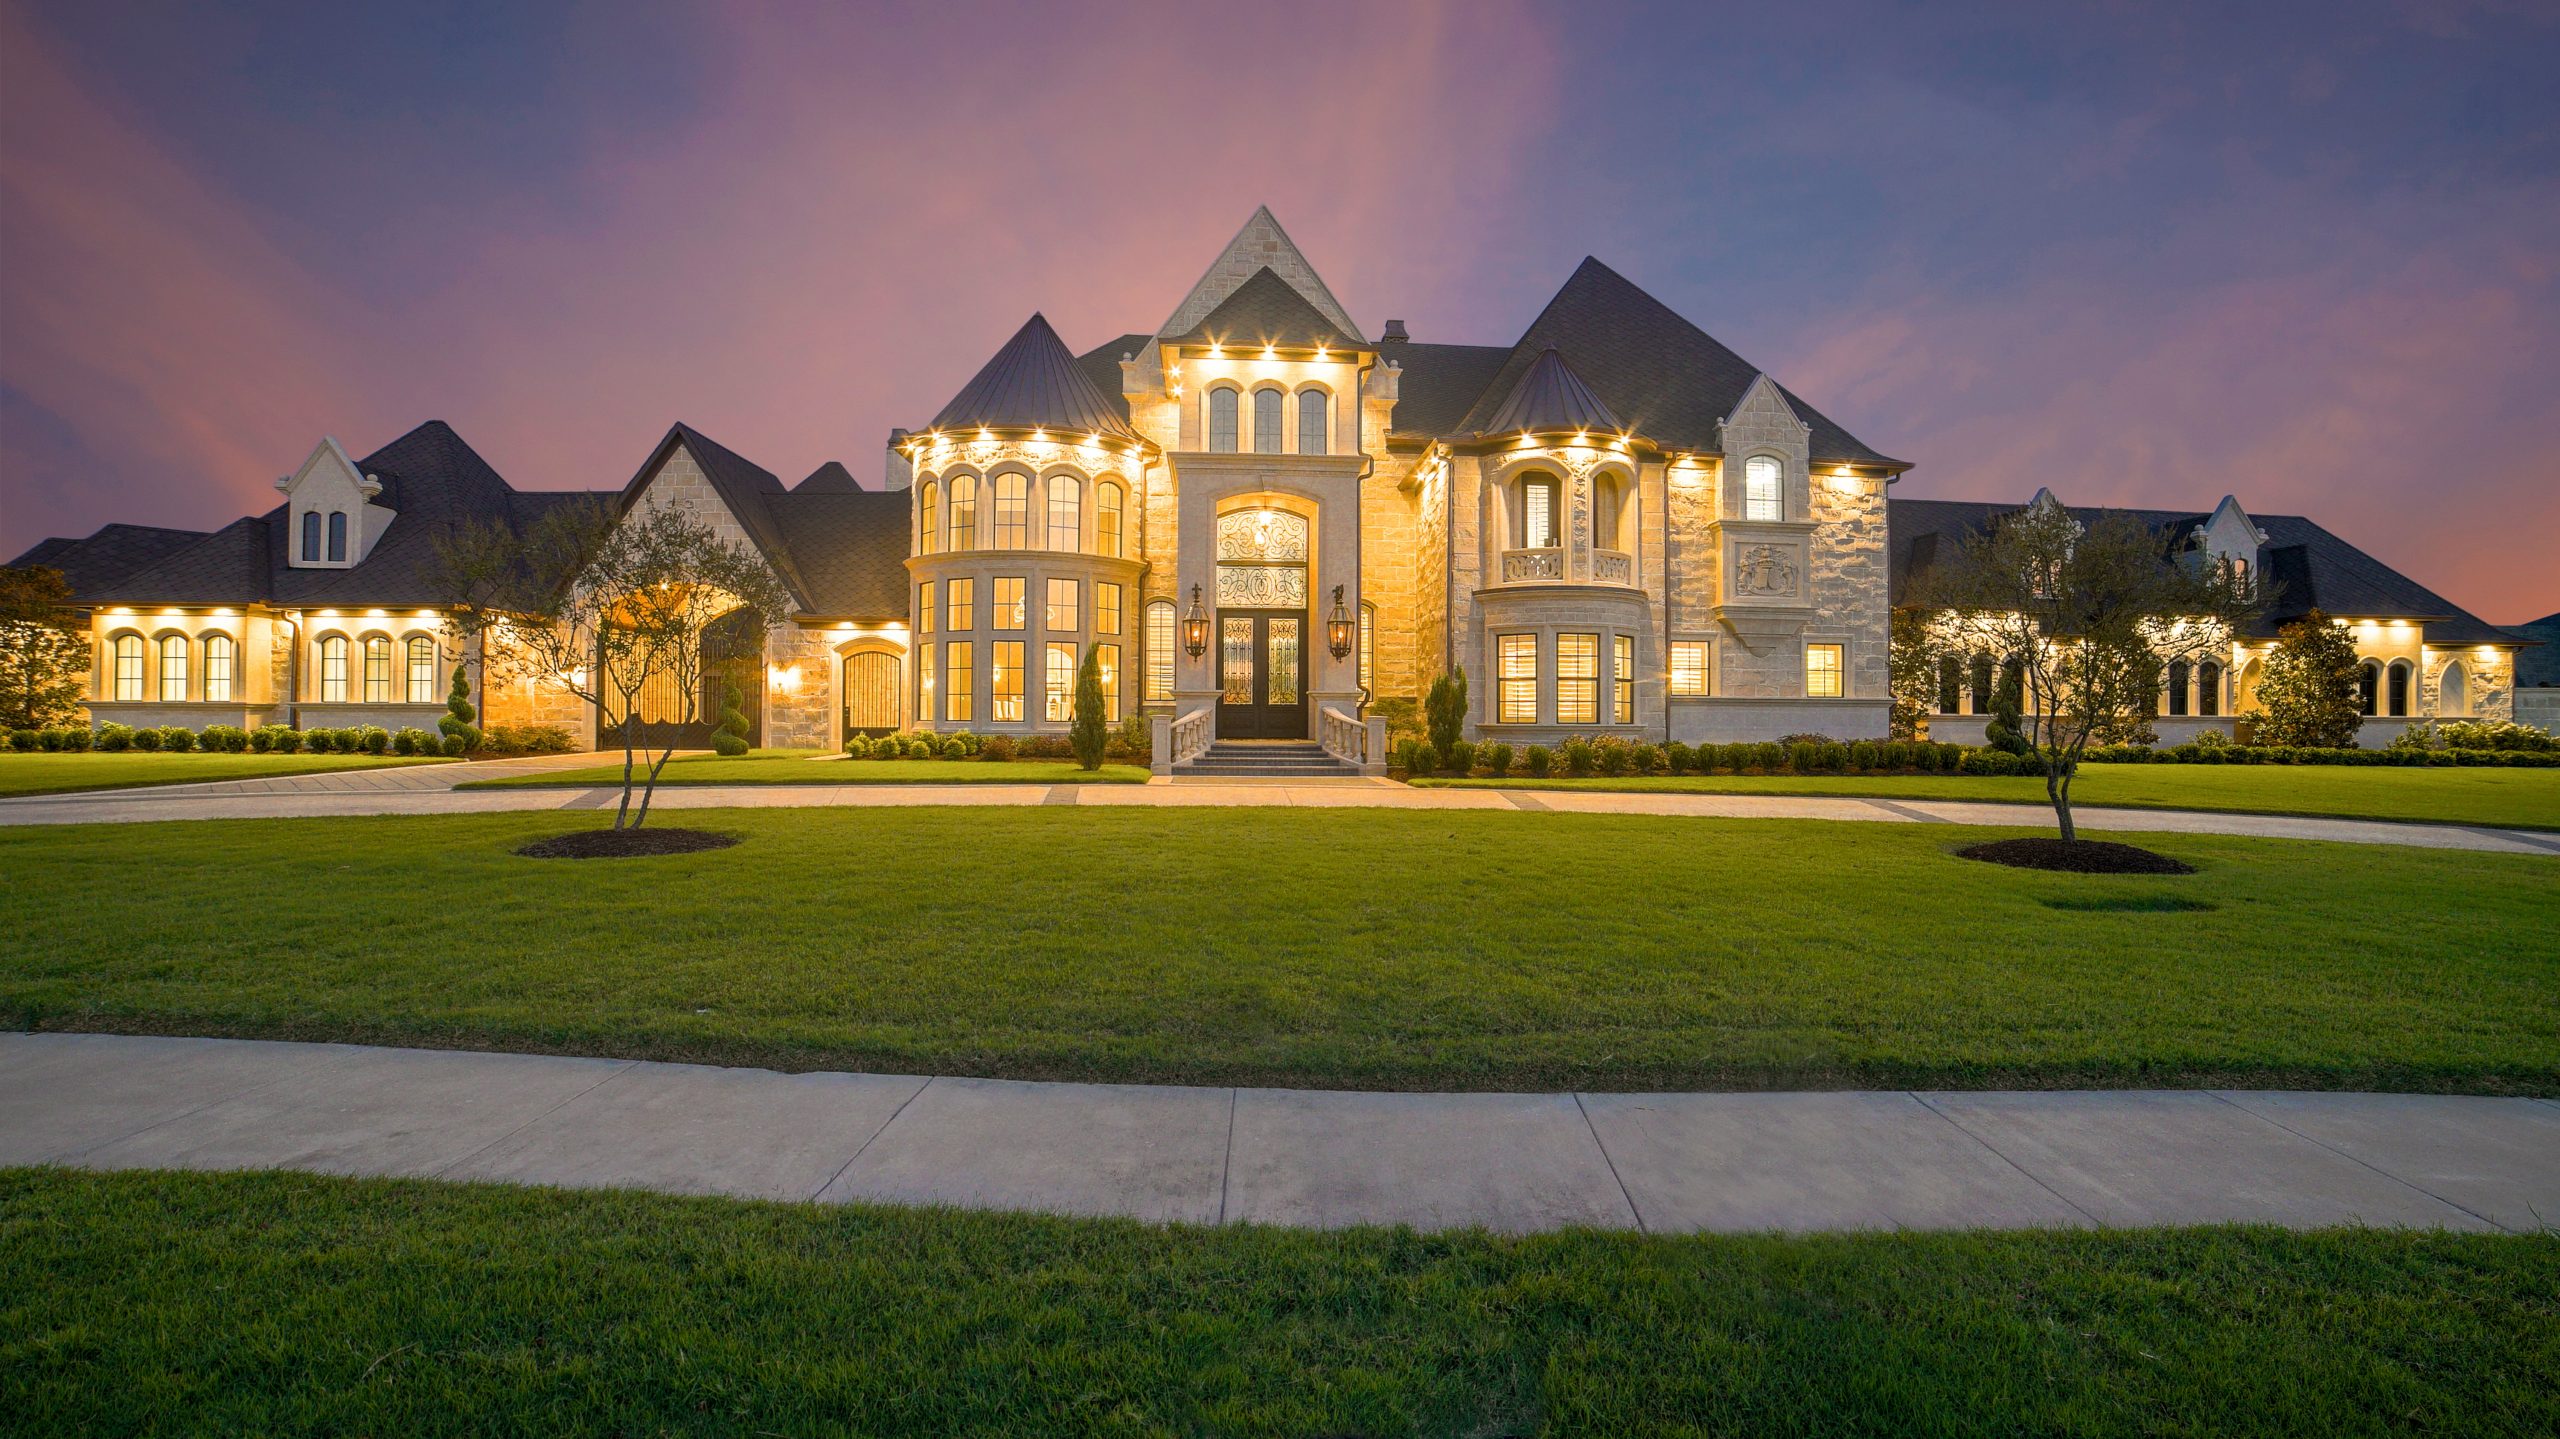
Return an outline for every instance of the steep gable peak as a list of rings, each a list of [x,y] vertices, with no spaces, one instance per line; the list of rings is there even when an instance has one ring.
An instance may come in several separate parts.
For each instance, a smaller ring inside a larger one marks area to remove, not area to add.
[[[1260,270],[1268,268],[1333,325],[1356,340],[1366,341],[1361,331],[1266,206],[1259,206],[1158,329],[1158,336],[1178,336],[1190,331]]]

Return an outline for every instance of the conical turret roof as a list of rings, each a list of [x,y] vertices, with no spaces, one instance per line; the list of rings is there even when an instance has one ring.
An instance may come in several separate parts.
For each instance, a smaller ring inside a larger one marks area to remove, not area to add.
[[[1036,313],[932,420],[933,429],[1040,428],[1056,432],[1063,438],[1096,433],[1130,441],[1142,439],[1082,371],[1042,314]]]
[[[1557,347],[1547,345],[1482,428],[1482,433],[1573,431],[1621,432],[1620,420],[1564,359]]]

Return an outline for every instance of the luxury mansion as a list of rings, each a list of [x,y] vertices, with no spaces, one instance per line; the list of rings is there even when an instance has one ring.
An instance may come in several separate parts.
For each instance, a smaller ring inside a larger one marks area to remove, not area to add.
[[[1193,755],[1213,737],[1319,739],[1341,759],[1378,763],[1373,701],[1416,698],[1436,675],[1461,666],[1472,679],[1473,731],[1526,743],[1601,731],[1691,741],[1886,733],[1889,611],[1914,576],[2013,505],[1888,499],[1909,463],[1875,449],[1603,264],[1586,259],[1513,344],[1417,341],[1394,319],[1373,335],[1346,311],[1266,209],[1256,213],[1160,324],[1074,354],[1036,314],[928,421],[892,432],[875,485],[832,462],[794,485],[678,423],[619,489],[592,493],[617,507],[686,505],[768,558],[796,611],[765,636],[762,692],[746,706],[762,744],[833,747],[855,730],[1063,730],[1082,658],[1095,651],[1112,711],[1159,716],[1159,761]],[[277,507],[208,533],[116,524],[83,539],[49,539],[15,561],[63,570],[95,637],[92,717],[134,724],[432,727],[454,662],[467,666],[489,722],[565,724],[593,743],[598,718],[543,677],[452,647],[439,616],[434,539],[466,519],[525,526],[575,493],[516,491],[442,422],[429,422],[360,459],[326,439],[279,486]],[[2198,548],[2273,580],[2278,610],[2220,661],[2173,670],[2161,706],[2164,739],[2249,710],[2256,657],[2280,621],[2315,606],[2350,623],[2368,660],[2366,743],[2380,743],[2417,715],[2507,715],[2517,641],[2300,516],[2252,516],[2229,498],[2210,514],[2145,510],[2169,549]],[[1933,734],[1978,739],[1988,663],[1948,670]]]

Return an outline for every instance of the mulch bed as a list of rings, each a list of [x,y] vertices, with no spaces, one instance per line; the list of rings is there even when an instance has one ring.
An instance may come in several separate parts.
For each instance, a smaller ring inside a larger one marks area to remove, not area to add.
[[[2131,845],[2086,839],[2069,841],[2040,837],[2012,839],[1970,846],[1956,851],[1959,856],[2013,867],[2079,873],[2124,874],[2193,874],[2196,869],[2180,860]]]
[[[524,857],[582,859],[630,857],[693,853],[729,847],[739,843],[737,836],[693,829],[646,827],[622,830],[604,829],[586,830],[534,841],[518,847],[513,853]]]

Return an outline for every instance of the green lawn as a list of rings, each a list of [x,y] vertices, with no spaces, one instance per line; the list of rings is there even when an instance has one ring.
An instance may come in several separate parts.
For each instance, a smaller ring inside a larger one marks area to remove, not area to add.
[[[2560,1239],[2336,1230],[2304,1234],[2232,1228],[2092,1233],[1653,1238],[1584,1232],[1513,1239],[1384,1230],[1314,1233],[327,1178],[0,1170],[0,1432],[456,1435],[1709,1435],[2544,1435],[2560,1427]]]
[[[527,839],[605,822],[602,814],[529,813],[0,828],[0,1016],[39,1027],[354,1040],[907,1072],[1365,1088],[1473,1089],[2231,1084],[2560,1094],[2560,858],[2164,834],[2143,841],[2203,867],[2192,877],[2086,877],[2017,871],[1954,858],[1952,848],[2017,830],[1506,812],[933,807],[909,809],[693,811],[660,820],[738,833],[738,847],[685,857],[593,862],[521,860],[508,850]]]
[[[2428,768],[2313,766],[2107,765],[2085,767],[2073,787],[2074,804],[2424,821],[2560,830],[2560,769]],[[1688,775],[1573,779],[1425,778],[1416,785],[1523,789],[1580,788],[1647,792],[1824,795],[2005,802],[2048,806],[2043,778],[1945,775],[1801,776]]]
[[[1111,763],[1089,773],[1072,760],[996,762],[982,761],[832,759],[811,750],[759,749],[734,759],[699,754],[670,759],[659,781],[663,785],[774,784],[979,784],[1145,783],[1151,775],[1147,767]],[[620,785],[623,763],[617,758],[595,767],[470,782],[457,787],[470,789]]]
[[[283,776],[445,762],[441,759],[341,754],[176,753],[127,751],[119,753],[0,753],[0,797]]]

